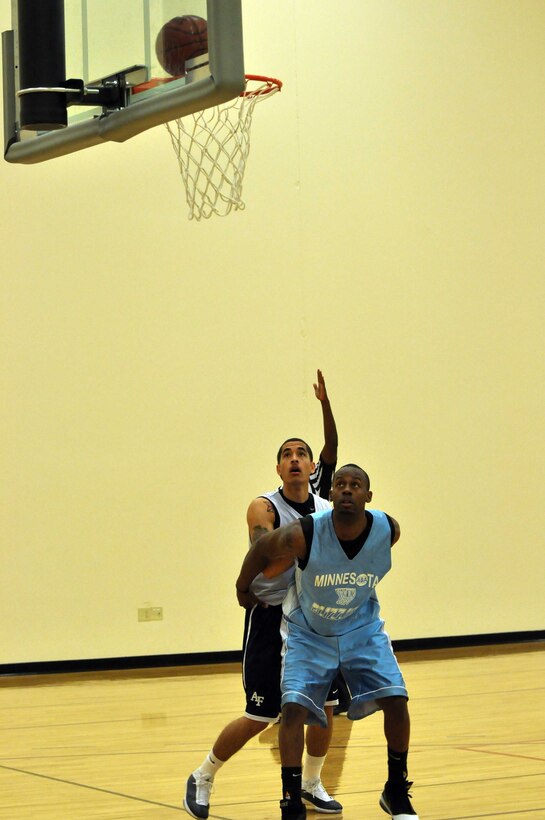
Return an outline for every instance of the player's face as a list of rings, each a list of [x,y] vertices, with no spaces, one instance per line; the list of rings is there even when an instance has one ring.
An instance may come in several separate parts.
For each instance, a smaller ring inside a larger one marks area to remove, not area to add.
[[[371,501],[372,495],[366,477],[360,469],[346,467],[337,471],[334,476],[331,493],[331,499],[335,512],[339,514],[348,515],[358,514],[365,509],[365,504]]]
[[[311,460],[305,444],[301,441],[294,440],[285,443],[282,449],[279,462],[277,465],[277,472],[284,483],[308,483],[311,474],[315,468],[315,464]]]

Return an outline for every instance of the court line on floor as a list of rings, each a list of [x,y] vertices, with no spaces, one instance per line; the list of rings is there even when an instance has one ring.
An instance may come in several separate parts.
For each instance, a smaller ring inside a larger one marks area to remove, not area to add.
[[[483,748],[475,747],[457,747],[459,750],[473,752],[511,758],[527,760],[532,760],[545,763],[545,758],[506,752],[501,752]]]
[[[143,803],[154,805],[179,811],[186,811],[181,807],[177,806],[134,796],[111,790],[85,784],[52,776],[0,764],[0,769],[40,778],[59,783],[87,789],[94,791]]]

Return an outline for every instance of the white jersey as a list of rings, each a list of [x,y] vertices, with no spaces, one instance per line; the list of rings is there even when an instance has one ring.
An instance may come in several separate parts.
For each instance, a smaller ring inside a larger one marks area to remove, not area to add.
[[[277,523],[275,520],[275,528],[288,524],[312,512],[331,509],[330,502],[318,495],[310,493],[306,502],[302,503],[291,502],[285,498],[280,489],[273,492],[265,493],[262,497],[269,500],[277,512]],[[272,578],[266,578],[261,572],[252,583],[250,589],[260,601],[273,605],[278,605],[283,602],[288,587],[294,576],[295,569],[293,566],[279,575]]]

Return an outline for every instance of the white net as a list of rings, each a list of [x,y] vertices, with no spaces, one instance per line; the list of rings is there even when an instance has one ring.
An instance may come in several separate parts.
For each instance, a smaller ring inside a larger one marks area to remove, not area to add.
[[[280,81],[261,77],[247,76],[247,91],[225,104],[197,112],[166,124],[177,157],[189,207],[189,219],[209,218],[213,214],[224,217],[232,210],[242,210],[246,207],[241,197],[245,167],[250,148],[250,133],[253,113],[256,104],[282,88]],[[249,88],[249,82],[254,84],[254,89]]]

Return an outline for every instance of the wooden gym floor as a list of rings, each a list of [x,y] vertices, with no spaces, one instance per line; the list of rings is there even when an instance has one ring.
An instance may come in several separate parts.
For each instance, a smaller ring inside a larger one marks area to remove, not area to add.
[[[238,665],[0,678],[0,818],[7,820],[141,820],[187,817],[181,805],[186,776],[200,763],[222,726],[240,714],[243,702]],[[411,696],[412,740],[408,775],[415,781],[412,800],[422,820],[545,820],[545,642],[500,647],[398,654]],[[332,746],[322,775],[326,786],[344,805],[343,820],[372,820],[387,817],[377,804],[387,770],[381,715],[376,715],[353,724],[343,716],[336,716]],[[279,820],[280,776],[276,726],[266,730],[225,765],[217,777],[211,803],[210,820]]]

